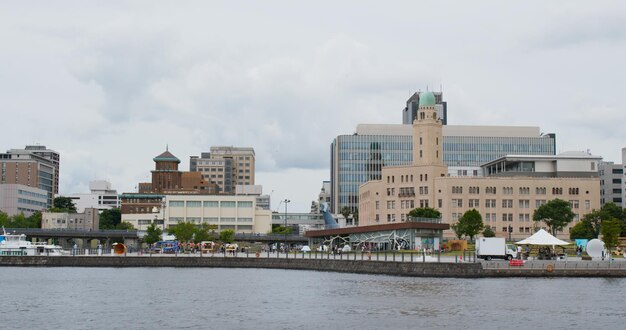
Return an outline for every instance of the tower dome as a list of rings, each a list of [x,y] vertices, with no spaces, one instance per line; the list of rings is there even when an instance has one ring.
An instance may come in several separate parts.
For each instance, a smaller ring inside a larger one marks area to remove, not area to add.
[[[431,92],[423,92],[419,94],[419,108],[426,107],[434,107],[436,102],[434,94]]]

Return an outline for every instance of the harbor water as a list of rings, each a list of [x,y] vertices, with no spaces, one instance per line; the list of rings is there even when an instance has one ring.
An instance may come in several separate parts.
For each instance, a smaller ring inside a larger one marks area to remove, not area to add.
[[[40,268],[2,267],[1,271],[3,304],[2,322],[7,328],[88,329],[313,329],[464,329],[529,328],[566,329],[602,328],[610,329],[621,328],[626,317],[626,304],[622,294],[626,291],[626,279],[580,278],[517,278],[479,279],[417,278],[272,269],[174,268]]]

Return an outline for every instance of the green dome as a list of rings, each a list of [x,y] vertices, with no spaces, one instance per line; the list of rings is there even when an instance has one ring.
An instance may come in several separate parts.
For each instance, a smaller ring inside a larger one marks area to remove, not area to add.
[[[419,107],[434,107],[435,105],[435,97],[433,93],[431,92],[423,92],[419,94]]]

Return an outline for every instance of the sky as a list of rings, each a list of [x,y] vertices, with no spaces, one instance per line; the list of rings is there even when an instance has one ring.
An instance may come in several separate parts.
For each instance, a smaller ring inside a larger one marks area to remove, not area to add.
[[[0,9],[0,151],[38,143],[61,153],[60,194],[88,192],[89,180],[108,180],[118,192],[133,192],[138,182],[148,181],[154,158],[167,148],[182,161],[179,169],[188,170],[190,156],[209,151],[211,146],[253,147],[256,154],[256,184],[263,185],[264,194],[271,194],[273,211],[285,211],[279,201],[289,198],[288,212],[308,212],[324,181],[330,179],[330,143],[339,135],[354,133],[358,123],[402,124],[402,111],[409,96],[417,90],[442,90],[448,105],[448,125],[506,125],[539,126],[544,133],[557,133],[557,151],[585,150],[621,164],[621,148],[626,146],[626,2],[604,0],[601,5],[591,1],[267,1],[2,1]]]

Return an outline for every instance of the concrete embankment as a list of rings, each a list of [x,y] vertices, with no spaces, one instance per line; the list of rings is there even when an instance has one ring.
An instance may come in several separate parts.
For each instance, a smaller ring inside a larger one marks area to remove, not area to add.
[[[589,268],[569,268],[549,267],[550,263],[539,265],[535,268],[527,267],[493,267],[479,263],[396,262],[360,260],[290,259],[266,258],[212,257],[177,257],[161,256],[157,257],[143,256],[130,257],[100,256],[59,257],[3,256],[0,259],[0,266],[35,267],[209,267],[232,268],[262,268],[321,271],[417,277],[446,277],[469,278],[498,277],[626,277],[626,268],[607,268],[606,266]]]

